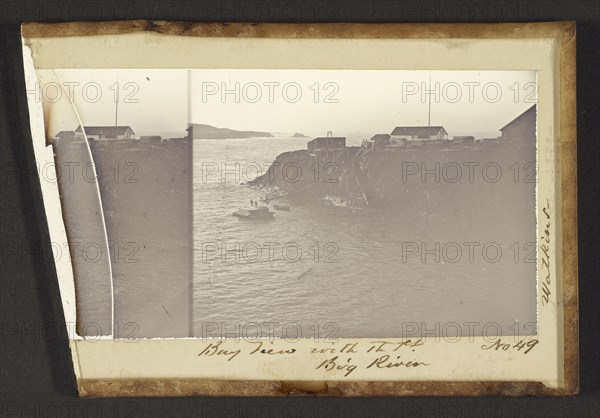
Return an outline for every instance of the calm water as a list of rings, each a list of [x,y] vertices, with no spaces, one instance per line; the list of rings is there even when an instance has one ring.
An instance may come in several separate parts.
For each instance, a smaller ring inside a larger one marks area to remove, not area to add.
[[[510,219],[479,219],[475,225],[457,221],[446,213],[413,213],[409,211],[381,212],[324,204],[293,204],[290,212],[277,211],[274,220],[254,221],[238,219],[231,214],[239,208],[249,208],[250,200],[264,196],[263,192],[241,184],[263,174],[279,153],[306,147],[306,139],[258,138],[238,140],[196,140],[193,145],[194,177],[194,274],[193,317],[195,335],[231,335],[254,336],[259,328],[265,337],[272,322],[276,336],[281,336],[281,325],[294,324],[288,336],[294,337],[299,328],[303,337],[313,337],[317,327],[321,336],[333,331],[336,337],[390,337],[403,335],[403,329],[416,323],[421,330],[437,330],[446,334],[456,333],[447,323],[455,322],[466,331],[465,323],[477,322],[475,333],[481,334],[483,324],[498,324],[506,334],[515,322],[535,322],[535,263],[513,262],[512,241],[494,239],[498,230],[507,228]],[[448,262],[456,256],[455,247],[450,247],[437,261],[432,254],[422,263],[421,254],[409,257],[407,243],[413,242],[434,248],[435,243],[457,243],[463,253],[457,262]],[[493,240],[503,247],[503,257],[497,262],[486,261],[479,246],[471,262],[463,243],[476,241],[482,244]]]

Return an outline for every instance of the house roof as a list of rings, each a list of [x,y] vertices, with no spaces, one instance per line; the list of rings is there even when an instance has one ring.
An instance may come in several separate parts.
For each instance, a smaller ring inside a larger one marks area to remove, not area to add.
[[[397,127],[392,131],[391,135],[409,135],[426,136],[430,136],[437,135],[440,130],[442,130],[447,134],[446,130],[441,126],[411,126],[409,127]]]
[[[390,135],[388,134],[376,134],[370,139],[373,141],[379,141],[386,140],[390,138]]]
[[[120,135],[124,135],[129,129],[134,133],[132,128],[129,126],[84,126],[86,135],[109,135],[113,136]],[[82,132],[81,125],[77,127],[76,132]]]
[[[310,144],[314,142],[319,142],[323,140],[344,140],[347,138],[345,137],[318,137],[308,142],[308,144]]]
[[[536,113],[536,105],[535,104],[532,106],[520,115],[518,116],[506,125],[503,127],[498,130],[501,131],[502,131],[516,122],[527,115],[531,113],[531,112]]]

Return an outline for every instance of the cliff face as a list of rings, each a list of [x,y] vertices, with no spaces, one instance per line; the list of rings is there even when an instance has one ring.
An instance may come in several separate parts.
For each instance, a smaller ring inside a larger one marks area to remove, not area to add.
[[[358,147],[348,147],[341,151],[325,154],[311,155],[305,150],[292,151],[279,155],[265,174],[253,181],[250,185],[283,196],[286,200],[300,204],[328,203],[355,208],[366,208],[399,212],[437,214],[447,217],[476,217],[481,214],[507,220],[512,217],[519,219],[535,219],[535,144],[492,143],[430,147],[365,149]]]
[[[271,133],[267,132],[251,131],[241,131],[224,128],[218,128],[213,126],[202,124],[193,124],[189,127],[192,129],[192,139],[240,139],[256,137],[274,137]]]

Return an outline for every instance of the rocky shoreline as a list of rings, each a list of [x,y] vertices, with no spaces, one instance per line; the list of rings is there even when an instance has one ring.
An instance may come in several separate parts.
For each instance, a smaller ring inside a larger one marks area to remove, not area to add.
[[[305,149],[281,153],[264,174],[247,185],[300,204],[334,201],[337,205],[355,208],[368,208],[433,212],[452,211],[469,213],[474,210],[479,211],[513,213],[517,216],[526,215],[531,206],[530,201],[535,189],[535,149],[531,144],[488,143],[464,145],[450,145],[446,147],[429,147],[399,148],[391,151],[374,149],[366,150],[361,147],[347,147],[336,152],[311,154]],[[506,196],[516,197],[510,201]]]

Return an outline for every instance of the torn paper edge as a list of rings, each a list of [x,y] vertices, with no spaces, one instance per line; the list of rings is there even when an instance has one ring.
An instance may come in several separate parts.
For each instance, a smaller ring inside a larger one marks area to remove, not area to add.
[[[73,268],[71,262],[70,248],[68,248],[69,257],[62,257],[57,253],[57,249],[52,246],[54,261],[58,280],[61,302],[69,340],[83,340],[84,338],[76,333],[76,323],[77,319],[75,286]],[[54,154],[52,146],[46,144],[44,119],[42,103],[35,100],[35,96],[27,94],[27,100],[29,115],[29,122],[36,164],[37,168],[43,167],[53,178],[57,178],[54,159]],[[44,181],[39,177],[44,209],[51,242],[68,242],[64,221],[57,182]],[[31,49],[25,45],[25,40],[22,36],[23,62],[26,88],[28,92],[37,90],[38,81],[33,61]],[[93,336],[94,340],[106,339],[113,340],[113,330],[111,326],[110,334],[103,336]],[[114,295],[112,295],[112,319],[114,324]],[[111,290],[113,284],[111,271]],[[72,351],[75,360],[76,352]]]

